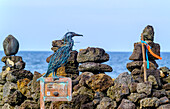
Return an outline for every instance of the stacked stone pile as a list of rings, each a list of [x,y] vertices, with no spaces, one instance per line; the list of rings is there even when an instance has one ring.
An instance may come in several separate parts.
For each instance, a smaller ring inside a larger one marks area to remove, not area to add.
[[[135,81],[139,82],[143,82],[144,79],[142,78],[144,77],[143,74],[144,71],[143,68],[144,65],[143,64],[142,47],[141,42],[136,42],[138,43],[134,43],[134,49],[132,55],[128,58],[131,60],[133,60],[133,62],[127,63],[127,68],[131,73],[132,76]],[[160,56],[160,45],[157,43],[155,43],[153,42],[154,38],[154,32],[153,27],[148,25],[143,31],[143,33],[144,41],[145,41],[152,47],[151,50],[156,54]],[[149,77],[149,75],[153,75],[157,81],[158,82],[158,86],[161,86],[161,82],[159,76],[159,70],[157,69],[158,67],[158,65],[155,60],[157,59],[148,52],[149,64],[149,69],[147,69],[147,77]]]
[[[72,51],[70,54],[70,56],[67,61],[67,64],[61,67],[57,70],[57,74],[58,76],[62,76],[69,77],[73,79],[77,78],[79,74],[78,67],[79,63],[77,61],[77,56],[78,52],[76,51]],[[53,50],[55,52],[61,47],[65,45],[63,40],[55,40],[53,41],[52,42],[52,46],[54,46],[50,49]],[[46,59],[47,63],[49,63],[52,55],[50,56]]]
[[[0,74],[0,109],[26,109],[30,108],[39,109],[39,90],[40,92],[39,84],[40,83],[35,80],[42,76],[42,75],[37,72],[34,73],[34,76],[30,71],[24,70],[26,64],[23,60],[21,56],[11,56],[12,54],[15,55],[18,51],[19,44],[16,38],[11,35],[9,35],[4,41],[3,45],[4,47],[4,51],[7,56],[2,57],[1,61],[6,64],[3,66],[2,71]],[[11,41],[13,41],[14,40],[13,44]],[[10,48],[7,47],[11,46],[10,47]]]
[[[92,72],[93,74],[97,74],[107,72],[112,72],[112,67],[108,66],[110,65],[102,64],[102,63],[107,61],[109,60],[109,56],[106,52],[105,54],[105,50],[101,48],[97,48],[89,47],[86,49],[81,49],[78,54],[77,56],[77,60],[80,64],[81,62],[81,64],[78,68],[80,72]]]

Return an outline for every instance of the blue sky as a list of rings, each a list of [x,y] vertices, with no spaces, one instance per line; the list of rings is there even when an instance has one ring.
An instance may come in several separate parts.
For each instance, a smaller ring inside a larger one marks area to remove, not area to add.
[[[34,50],[47,51],[51,50],[51,44],[52,40],[56,40],[61,39],[68,30],[83,34],[85,36],[82,38],[74,38],[75,42],[81,42],[79,43],[75,43],[74,49],[78,50],[82,48],[91,47],[99,47],[103,48],[107,51],[133,51],[133,43],[139,41],[141,33],[145,26],[149,24],[153,26],[155,30],[155,41],[161,45],[161,51],[170,51],[170,1],[168,0],[0,0],[0,50],[3,50],[2,44],[5,37],[11,34],[15,36],[20,42],[20,50],[24,50],[29,51]]]

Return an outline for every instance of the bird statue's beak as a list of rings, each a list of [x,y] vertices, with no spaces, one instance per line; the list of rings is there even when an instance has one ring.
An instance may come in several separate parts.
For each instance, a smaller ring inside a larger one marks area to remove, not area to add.
[[[84,36],[81,34],[74,34],[74,36]]]

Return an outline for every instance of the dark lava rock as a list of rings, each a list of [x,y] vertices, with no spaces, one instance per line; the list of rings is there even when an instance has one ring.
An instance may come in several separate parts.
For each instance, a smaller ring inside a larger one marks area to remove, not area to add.
[[[91,99],[91,101],[94,97],[93,91],[90,89],[87,88],[83,86],[79,88],[79,90],[73,92],[73,96],[82,95],[88,95]]]
[[[153,75],[156,79],[157,83],[159,87],[163,85],[162,84],[160,78],[160,71],[158,70],[147,70],[147,77],[150,77],[148,76]]]
[[[62,40],[56,40],[52,41],[52,46],[55,47],[60,47],[64,46],[64,41]]]
[[[6,77],[6,81],[7,81],[15,83],[17,82],[17,80],[16,76],[15,76],[10,73],[12,72],[8,73]]]
[[[15,108],[7,103],[5,103],[2,107],[1,109],[12,109]]]
[[[133,82],[129,84],[129,88],[131,93],[137,92],[137,84],[139,83]]]
[[[95,92],[94,97],[96,99],[102,99],[105,95],[105,93],[101,92]]]
[[[135,68],[140,69],[141,69],[142,64],[143,66],[143,61],[136,61],[128,63],[127,62],[127,66],[126,66],[129,71],[132,72]]]
[[[2,73],[0,73],[0,84],[2,84],[2,85],[6,83],[6,81],[2,79]]]
[[[86,79],[86,83],[92,90],[97,91],[103,91],[107,89],[111,86],[112,86],[113,82],[112,78],[109,76],[105,74],[99,74],[95,75],[91,76],[92,77],[87,80]]]
[[[78,67],[78,70],[82,72],[88,71],[91,72],[112,72],[112,67],[109,66],[109,65],[97,63],[91,62],[87,62],[85,63],[84,63]]]
[[[127,85],[113,85],[115,86],[111,86],[107,91],[107,96],[108,96],[114,100],[117,100],[115,101],[120,102],[123,98],[124,97],[130,93],[129,89]]]
[[[37,79],[41,77],[42,75],[38,72],[35,71],[33,77],[33,79],[31,83],[31,92],[35,92],[39,90],[40,90],[40,82],[38,81],[37,83]]]
[[[149,75],[148,80],[148,81],[152,83],[153,88],[157,89],[158,88],[158,84],[156,79],[153,75]]]
[[[77,59],[77,60],[79,63],[90,62],[96,62],[100,63],[101,62],[105,62],[109,60],[109,56],[106,52],[105,54],[105,50],[101,48],[97,48],[89,47],[86,49],[81,49],[78,54]]]
[[[169,99],[170,99],[170,90],[165,92],[167,93],[166,94]]]
[[[141,100],[140,101],[140,109],[147,108],[153,108],[158,107],[159,103],[158,101],[157,103],[158,99],[159,98],[154,97],[152,98],[145,98]]]
[[[163,97],[167,95],[165,89],[161,89],[163,90],[153,90],[152,96],[155,97],[159,98]]]
[[[61,47],[52,47],[51,50],[55,52]]]
[[[147,95],[143,93],[139,94],[140,93],[131,93],[128,97],[129,100],[136,103],[137,102],[142,99],[146,97],[147,97]]]
[[[137,92],[140,93],[144,93],[148,95],[152,94],[151,93],[152,87],[152,83],[150,82],[146,82],[142,83],[138,83],[137,86]]]
[[[20,91],[16,90],[9,98],[7,101],[11,106],[20,105],[26,98]]]
[[[81,109],[94,109],[94,105],[93,102],[89,102],[91,103],[82,104],[80,108]]]
[[[32,100],[26,100],[21,104],[19,109],[40,109],[40,105],[38,104],[36,104],[38,103]]]
[[[91,96],[84,94],[79,94],[74,96],[73,95],[71,103],[69,104],[71,104],[71,108],[76,109],[80,109],[80,107],[84,104],[86,104],[92,102],[93,98],[91,98]]]
[[[4,103],[8,103],[7,102],[12,95],[17,89],[17,84],[12,83],[10,82],[6,82],[4,86],[3,87],[3,99]]]
[[[152,63],[150,60],[149,63],[149,69],[146,70],[157,70],[157,66],[159,65]],[[142,64],[141,69],[143,73],[144,71],[144,66]]]
[[[96,109],[116,109],[117,105],[116,101],[113,101],[111,98],[107,97],[103,97],[102,101],[101,99],[99,106],[98,104]]]
[[[166,105],[162,105],[157,108],[158,109],[170,109],[170,104],[164,104]]]
[[[142,70],[140,69],[135,68],[131,73],[133,75],[141,75],[142,74]]]
[[[17,39],[13,36],[12,35],[8,35],[8,37],[6,37],[6,38],[3,42],[3,46],[6,57],[7,56],[15,55],[18,51],[19,47],[19,43]]]
[[[134,103],[131,103],[133,102],[126,99],[123,99],[121,103],[118,108],[119,109],[135,109],[136,107]]]
[[[17,63],[19,61],[23,61],[21,56],[6,56],[2,57],[1,61],[5,63],[6,63],[7,59],[9,59],[15,63]]]
[[[15,68],[20,70],[24,69],[26,64],[24,63],[26,62],[21,61],[17,61],[19,62],[15,63]]]
[[[32,80],[33,76],[33,75],[30,71],[24,70],[13,70],[9,72],[11,73],[11,74],[16,77],[17,80],[25,78],[27,78],[31,80]]]
[[[169,103],[169,99],[165,96],[166,97],[163,97],[159,99],[159,103],[160,105],[164,104]]]
[[[95,75],[93,73],[89,72],[84,72],[75,79],[78,80],[79,82],[78,86],[79,85],[80,86],[84,86],[86,84],[86,80],[88,80],[91,76]]]
[[[121,73],[114,81],[115,84],[122,84],[127,85],[127,86],[131,84],[133,80],[131,75],[129,74],[127,73],[129,72],[123,72],[125,73]]]
[[[143,39],[144,41],[148,41],[153,42],[154,40],[154,29],[151,25],[147,25],[143,31],[142,35],[143,33]]]
[[[163,71],[161,72],[168,72],[169,70],[169,68],[165,66],[166,67],[162,67],[159,69]]]
[[[134,49],[132,55],[128,58],[131,60],[135,60],[136,61],[141,60],[142,61],[143,60],[142,53],[142,47],[140,42],[136,43],[134,43]],[[159,56],[160,56],[160,45],[156,43],[152,42],[148,42],[148,43],[151,47],[151,50],[156,54]],[[148,56],[149,60],[155,60],[158,59],[153,56],[148,52]]]
[[[170,90],[170,83],[165,84],[163,85],[163,89]]]

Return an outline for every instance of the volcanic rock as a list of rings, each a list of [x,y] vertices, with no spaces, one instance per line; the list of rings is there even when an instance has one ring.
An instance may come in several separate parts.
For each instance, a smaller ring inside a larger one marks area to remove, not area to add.
[[[56,40],[52,41],[52,46],[55,47],[60,47],[64,46],[64,41],[62,40]]]
[[[135,43],[134,45],[134,49],[132,55],[128,58],[131,60],[140,61],[138,60],[142,61],[143,60],[142,53],[142,47],[140,41],[139,43]],[[151,49],[156,55],[160,56],[160,45],[156,43],[152,42],[148,42],[148,43],[151,47]],[[153,56],[148,52],[148,56],[149,60],[155,60],[158,59]]]
[[[84,104],[86,104],[92,102],[93,98],[90,98],[92,97],[86,94],[79,94],[77,95],[73,95],[72,100],[70,104],[71,104],[71,108],[76,109],[80,109],[80,107]]]
[[[123,72],[125,73],[121,73],[114,81],[115,84],[122,84],[127,85],[127,86],[131,84],[133,80],[131,75],[129,74],[127,73],[129,72]]]
[[[39,73],[35,71],[34,74],[33,79],[31,83],[31,92],[35,92],[39,90],[40,90],[40,82],[38,81],[37,83],[37,79],[41,77],[42,75]]]
[[[166,105],[162,105],[157,108],[158,109],[170,109],[170,104],[164,104]]]
[[[143,61],[136,61],[128,63],[127,62],[127,66],[126,66],[129,71],[132,72],[135,68],[140,69],[143,64]]]
[[[15,68],[21,70],[25,68],[25,62],[21,61],[17,61],[19,62],[15,63]]]
[[[81,87],[80,87],[78,91],[75,91],[73,92],[73,96],[82,95],[88,95],[92,100],[94,96],[93,97],[93,93],[92,90],[87,88],[83,86]]]
[[[126,99],[123,99],[121,103],[118,108],[119,109],[136,109],[136,108],[135,104],[130,101]]]
[[[158,99],[159,98],[154,97],[152,98],[145,98],[141,100],[140,101],[140,107],[141,109],[144,108],[150,108],[153,107],[151,108],[158,107],[159,103],[158,101],[157,103]]]
[[[108,61],[109,60],[109,56],[106,52],[105,54],[105,50],[101,48],[97,48],[89,47],[86,49],[81,49],[78,54],[77,59],[77,60],[79,63],[90,62],[95,62],[99,63]]]
[[[27,78],[31,80],[32,80],[33,76],[33,75],[30,71],[24,70],[14,70],[10,71],[11,74],[16,77],[17,80]]]
[[[21,79],[17,81],[17,86],[19,91],[24,95],[28,97],[29,96],[30,98],[30,93],[31,95],[30,90],[31,89],[29,89],[27,84],[32,80],[27,79],[29,78],[23,78],[25,79]]]
[[[102,101],[101,99],[99,106],[98,104],[96,109],[116,109],[117,105],[117,103],[110,98],[108,97],[103,97]]]
[[[166,94],[169,99],[170,99],[170,90],[165,92],[167,93]]]
[[[5,103],[2,108],[3,109],[14,109],[14,107],[9,105],[8,103]]]
[[[87,63],[83,63],[83,64],[79,66],[78,70],[82,72],[88,71],[91,72],[112,72],[112,67],[109,66],[109,65],[97,63],[91,62],[85,62]]]
[[[79,108],[82,109],[94,109],[94,105],[93,102],[89,102],[91,103],[81,104],[83,105]]]
[[[169,68],[165,66],[166,67],[161,67],[160,70],[165,73],[166,72],[170,71],[169,70]]]
[[[113,82],[112,78],[109,76],[105,74],[99,74],[95,75],[91,76],[92,77],[87,80],[86,79],[86,83],[92,90],[97,91],[103,91],[107,89],[111,86],[112,86]]]
[[[150,82],[146,82],[142,83],[138,83],[137,86],[137,92],[140,93],[144,93],[148,95],[152,94],[151,93],[152,87],[152,83]]]
[[[17,85],[13,83],[10,82],[6,82],[4,86],[3,87],[3,100],[5,104],[11,96],[17,89]]]
[[[51,50],[55,52],[61,47],[52,47]]]
[[[9,59],[15,63],[17,63],[19,61],[23,61],[21,56],[6,56],[2,57],[1,61],[5,63],[6,63],[7,59]]]
[[[170,83],[165,84],[163,85],[163,89],[170,90]]]
[[[25,97],[20,91],[16,90],[9,98],[7,101],[9,105],[10,104],[11,106],[20,105],[25,99]]]
[[[160,104],[165,104],[170,102],[168,98],[166,96],[159,99],[159,104],[162,105]]]
[[[111,86],[107,91],[107,96],[108,96],[114,100],[116,100],[118,102],[122,100],[123,98],[124,97],[129,94],[129,89],[127,85],[113,85],[115,86]]]
[[[86,80],[88,80],[91,76],[95,75],[93,73],[89,72],[84,72],[75,79],[79,81],[79,86],[84,86],[86,84]]]
[[[159,98],[163,97],[167,95],[165,89],[161,89],[163,90],[153,90],[152,97],[156,97]]]
[[[131,93],[128,97],[129,100],[136,103],[137,102],[142,99],[146,97],[147,97],[147,95],[143,93],[139,94],[140,93]]]
[[[139,83],[133,82],[129,84],[129,88],[131,93],[137,92],[137,84]]]
[[[156,89],[158,88],[158,84],[156,79],[153,75],[149,75],[148,80],[148,81],[152,83],[153,88],[157,88]]]
[[[35,102],[35,101],[30,100],[26,100],[21,104],[19,109],[40,109],[40,105]]]
[[[6,38],[3,42],[3,46],[6,57],[7,56],[15,55],[18,51],[19,47],[19,43],[17,39],[11,35],[7,35],[9,36],[7,37]]]

